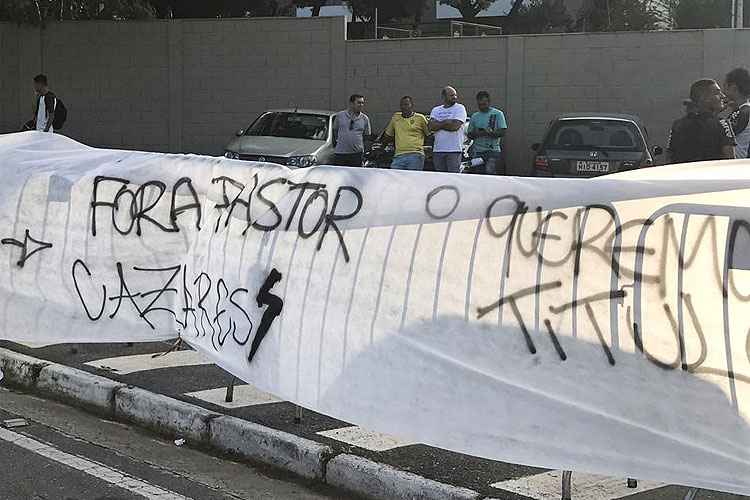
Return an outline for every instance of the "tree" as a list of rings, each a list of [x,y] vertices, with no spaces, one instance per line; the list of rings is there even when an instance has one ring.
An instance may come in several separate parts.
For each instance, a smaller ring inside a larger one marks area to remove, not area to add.
[[[662,3],[663,10],[667,11],[666,22],[667,27],[674,29],[687,29],[718,28],[731,26],[731,0],[663,0]]]
[[[290,16],[294,14],[293,3],[289,0],[163,0],[150,0],[160,17],[165,18],[219,18],[242,17],[265,17]]]
[[[371,22],[374,20],[376,7],[379,22],[390,22],[401,19],[421,17],[424,0],[347,0],[346,2],[352,12],[352,19],[367,22]]]
[[[663,16],[656,3],[652,0],[593,0],[586,3],[580,14],[578,28],[584,31],[645,31],[658,29],[663,21]]]
[[[509,15],[512,19],[511,29],[513,33],[529,33],[562,32],[570,31],[573,25],[573,20],[567,10],[563,0],[531,0],[530,2],[521,4],[516,11]]]
[[[294,5],[299,8],[310,7],[312,8],[312,17],[316,17],[320,15],[321,8],[328,2],[325,0],[295,0]]]
[[[152,5],[146,0],[3,0],[0,4],[0,21],[8,21],[23,24],[43,25],[47,22],[65,20],[83,20],[98,19],[121,20],[154,18],[156,13]]]
[[[460,12],[463,18],[472,18],[476,17],[478,13],[490,7],[497,0],[439,0],[441,4],[449,6],[454,8]]]

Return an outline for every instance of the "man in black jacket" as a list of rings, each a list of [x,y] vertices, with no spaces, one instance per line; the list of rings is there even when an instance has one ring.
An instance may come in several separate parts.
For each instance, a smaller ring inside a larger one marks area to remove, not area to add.
[[[686,116],[675,121],[670,132],[668,147],[669,163],[680,163],[727,159],[734,159],[735,138],[731,128],[725,120],[720,120],[717,115],[724,107],[725,96],[715,80],[704,79],[694,82],[690,90],[690,100],[686,102],[688,108]]]
[[[37,97],[33,121],[33,129],[45,132],[54,132],[53,125],[57,103],[56,95],[50,91],[48,87],[48,80],[46,75],[40,74],[34,77],[34,87]]]

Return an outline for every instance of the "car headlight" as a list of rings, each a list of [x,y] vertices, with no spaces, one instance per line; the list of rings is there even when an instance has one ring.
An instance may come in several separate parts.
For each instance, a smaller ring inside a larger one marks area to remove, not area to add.
[[[239,159],[240,157],[239,153],[228,151],[226,151],[224,156],[229,159]]]
[[[313,155],[306,156],[302,156],[292,157],[288,159],[287,166],[298,167],[303,168],[312,166],[317,163],[317,158]]]

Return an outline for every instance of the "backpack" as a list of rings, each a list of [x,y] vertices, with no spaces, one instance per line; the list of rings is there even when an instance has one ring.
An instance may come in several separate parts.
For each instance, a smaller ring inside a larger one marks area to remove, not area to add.
[[[56,101],[54,119],[52,125],[53,129],[57,131],[63,128],[64,123],[66,122],[67,116],[67,109],[61,99],[57,98],[56,97]]]

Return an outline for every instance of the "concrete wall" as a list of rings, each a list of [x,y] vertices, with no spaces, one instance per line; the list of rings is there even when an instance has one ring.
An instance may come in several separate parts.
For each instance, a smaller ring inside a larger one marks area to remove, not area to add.
[[[330,109],[344,108],[349,93],[365,93],[374,127],[382,130],[402,95],[413,95],[419,110],[427,111],[439,101],[439,89],[448,83],[456,86],[469,111],[475,110],[473,95],[482,88],[491,91],[495,105],[507,112],[510,128],[506,143],[514,173],[524,173],[531,162],[530,144],[539,140],[548,121],[561,112],[627,112],[641,115],[655,144],[665,145],[669,124],[683,112],[681,103],[692,80],[705,76],[721,79],[728,70],[739,65],[750,66],[750,30],[724,30],[636,33],[569,34],[499,37],[346,41],[344,18],[288,19],[196,20],[121,23],[99,22],[53,24],[41,31],[0,24],[0,132],[15,130],[32,112],[31,76],[42,71],[49,74],[52,88],[65,100],[71,114],[64,133],[92,145],[167,151],[219,154],[234,131],[245,126],[266,108],[294,106]]]
[[[19,111],[20,99],[18,93],[20,83],[19,78],[20,73],[18,52],[19,48],[19,36],[17,27],[8,25],[0,25],[0,72],[0,131],[17,130],[21,124],[17,119]]]

